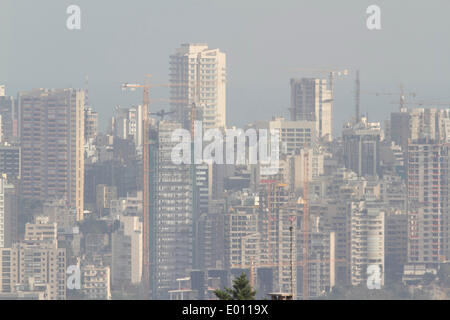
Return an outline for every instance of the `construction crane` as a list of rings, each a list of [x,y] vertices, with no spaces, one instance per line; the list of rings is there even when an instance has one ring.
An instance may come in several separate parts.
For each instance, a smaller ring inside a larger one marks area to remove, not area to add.
[[[190,114],[191,122],[191,136],[193,142],[194,140],[194,130],[195,122],[197,115],[197,107],[195,102],[193,102],[191,106],[191,116]]]
[[[293,226],[296,216],[289,217],[291,224],[289,228],[290,236],[290,254],[289,263],[273,262],[271,246],[272,246],[271,221],[276,219],[272,214],[271,193],[273,184],[282,185],[279,181],[269,179],[260,181],[261,184],[267,184],[267,207],[268,223],[267,227],[268,251],[268,257],[269,263],[257,263],[252,256],[249,265],[231,265],[230,268],[250,268],[250,282],[253,287],[254,285],[255,268],[262,268],[267,267],[271,268],[276,267],[290,266],[290,284],[292,297],[295,297],[294,278],[294,266],[302,266],[302,296],[303,300],[309,300],[309,264],[314,263],[320,263],[343,262],[347,260],[343,259],[329,259],[325,260],[309,259],[309,234],[310,236],[309,224],[309,153],[305,152],[303,156],[304,160],[303,203],[302,228],[302,242],[303,246],[302,259],[300,262],[294,261],[294,247]]]
[[[293,226],[296,219],[295,215],[288,218],[291,222],[291,224],[289,228],[290,236],[290,278],[291,294],[293,300],[295,295],[294,282],[294,245],[293,230]]]
[[[254,271],[258,268],[269,268],[290,267],[290,281],[291,291],[292,297],[295,297],[294,276],[294,267],[302,267],[302,269],[308,268],[308,264],[319,263],[329,263],[344,262],[348,260],[344,259],[310,259],[306,261],[295,261],[291,257],[289,262],[269,263],[258,263],[251,257],[249,265],[245,264],[231,265],[230,268],[233,269],[250,269],[250,283],[253,289],[255,281],[254,279],[256,271]],[[292,241],[291,246],[293,249],[293,237],[291,239]],[[307,300],[303,294],[303,300]],[[309,295],[307,298],[309,299]]]
[[[355,123],[358,123],[360,119],[360,74],[359,70],[356,71],[355,86]]]
[[[175,113],[174,111],[168,112],[167,112],[163,109],[159,110],[161,111],[154,112],[150,112],[149,115],[155,115],[161,118],[161,120],[164,120],[164,118],[167,114],[168,115]]]
[[[88,97],[89,89],[89,79],[87,73],[85,76],[85,90],[84,88],[85,94],[85,108],[89,107],[89,101]]]
[[[304,204],[302,221],[303,241],[303,256],[302,260],[304,263],[302,270],[302,296],[303,300],[308,300],[309,296],[309,287],[308,270],[309,248],[309,202],[308,204],[309,198],[309,152],[304,152],[304,162],[303,183],[304,181],[303,190],[303,196]]]
[[[159,102],[163,102],[178,103],[182,103],[186,101],[184,100],[178,100],[162,98],[156,98],[154,99],[150,99],[150,103]]]
[[[417,93],[413,92],[404,92],[404,88],[403,85],[400,85],[400,92],[393,92],[395,93],[389,92],[376,92],[372,93],[372,92],[367,93],[367,94],[371,94],[377,96],[399,96],[399,108],[400,112],[404,112],[406,108],[405,106],[406,102],[406,97],[409,96],[415,98]]]
[[[143,249],[143,274],[142,279],[144,294],[149,298],[150,288],[150,259],[149,255],[150,247],[150,229],[149,212],[150,204],[149,183],[150,177],[149,132],[149,127],[150,125],[148,116],[149,114],[149,105],[151,102],[149,93],[151,88],[156,87],[186,86],[184,83],[174,84],[150,84],[150,74],[146,74],[144,84],[134,84],[126,83],[122,84],[122,90],[130,89],[132,92],[138,88],[143,88],[143,124],[142,128],[143,144],[143,177],[144,181],[143,186],[143,242],[144,240]]]
[[[410,101],[406,102],[405,100],[405,105],[409,105],[428,106],[450,106],[450,102],[440,101]],[[391,102],[391,104],[398,103],[396,102]]]
[[[321,69],[301,68],[296,68],[295,71],[304,71],[314,73],[325,73],[329,75],[330,90],[332,94],[333,93],[334,85],[334,80],[336,77],[349,75],[348,74],[348,70],[346,69],[341,70],[325,69]]]
[[[271,222],[274,218],[272,217],[271,208],[271,195],[272,185],[278,183],[278,181],[269,179],[264,179],[259,182],[262,184],[267,184],[267,208],[268,222],[267,226],[268,234],[268,258],[272,260],[272,253],[271,246],[272,248],[271,235],[272,232],[271,227],[272,227]]]

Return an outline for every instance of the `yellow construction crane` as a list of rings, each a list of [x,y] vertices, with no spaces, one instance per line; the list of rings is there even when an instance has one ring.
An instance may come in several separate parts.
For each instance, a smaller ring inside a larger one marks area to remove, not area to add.
[[[409,105],[428,106],[450,106],[450,102],[440,101],[410,101],[406,102],[405,100],[405,105]],[[391,104],[398,103],[396,102],[391,102]]]
[[[296,68],[293,70],[298,71],[303,71],[311,73],[324,73],[329,75],[330,90],[332,94],[333,93],[334,85],[334,80],[336,77],[349,75],[348,74],[348,69],[337,70],[331,69],[323,69],[303,68]]]
[[[404,92],[404,88],[403,85],[400,85],[400,92],[368,92],[367,94],[375,95],[376,96],[399,96],[399,108],[400,112],[401,112],[405,111],[406,99],[407,95],[413,98],[417,97],[415,92]]]
[[[149,105],[151,102],[149,93],[151,88],[156,87],[184,86],[187,84],[150,84],[150,74],[146,74],[145,84],[134,84],[126,83],[122,84],[122,90],[129,89],[133,91],[139,88],[143,88],[143,124],[142,128],[143,140],[143,177],[144,181],[143,186],[143,242],[143,275],[142,279],[144,294],[148,297],[150,290],[150,259],[149,254],[150,246],[150,227],[149,214],[150,202],[149,185],[150,175],[149,142]]]

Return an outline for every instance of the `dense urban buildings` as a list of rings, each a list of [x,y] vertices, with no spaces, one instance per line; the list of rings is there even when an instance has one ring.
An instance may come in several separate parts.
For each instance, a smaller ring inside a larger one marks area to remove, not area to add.
[[[27,223],[23,241],[17,242],[8,248],[0,248],[1,270],[2,282],[1,293],[16,293],[19,291],[43,291],[42,298],[48,300],[61,300],[66,298],[66,249],[58,247],[57,234],[57,227],[56,223],[49,223],[47,217],[36,217],[36,223]]]
[[[290,108],[274,111],[269,119],[256,116],[241,129],[226,124],[226,54],[203,43],[185,43],[169,56],[169,83],[125,85],[143,91],[145,99],[113,108],[107,122],[86,100],[87,89],[38,89],[18,92],[17,97],[7,96],[5,87],[0,85],[0,299],[177,299],[218,299],[214,290],[232,286],[232,281],[244,273],[258,300],[274,296],[292,299],[343,298],[348,291],[367,296],[375,290],[397,298],[397,287],[410,298],[427,290],[430,297],[442,294],[450,298],[450,291],[443,283],[450,261],[449,172],[450,110],[436,106],[407,108],[401,93],[401,110],[385,115],[384,123],[361,115],[358,96],[355,116],[347,120],[340,130],[333,129],[333,97],[332,78],[303,78],[290,80]],[[171,110],[145,113],[151,101],[149,91],[154,85],[169,88]],[[276,149],[277,160],[271,171],[260,157]],[[213,152],[209,155],[227,160],[223,163],[204,160],[205,149]],[[258,161],[249,161],[255,149]],[[182,152],[183,162],[174,161]],[[281,115],[290,112],[289,121]]]

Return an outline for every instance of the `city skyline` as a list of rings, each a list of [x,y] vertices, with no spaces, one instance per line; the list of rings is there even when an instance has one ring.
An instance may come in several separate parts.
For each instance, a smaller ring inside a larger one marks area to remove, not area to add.
[[[152,73],[154,82],[168,82],[168,56],[177,45],[187,42],[207,42],[212,48],[219,48],[227,54],[228,73],[227,118],[229,124],[242,126],[256,114],[263,120],[270,119],[276,109],[275,115],[289,117],[289,79],[295,77],[326,77],[326,75],[293,70],[299,68],[349,68],[349,75],[336,81],[334,109],[341,111],[336,114],[333,134],[337,134],[353,111],[354,72],[361,69],[361,114],[368,113],[371,120],[382,121],[383,114],[396,108],[389,104],[395,97],[376,97],[363,92],[397,92],[401,83],[407,90],[417,92],[419,99],[437,99],[450,100],[445,82],[445,70],[450,69],[446,57],[450,51],[449,44],[443,40],[449,28],[445,13],[450,4],[444,1],[433,1],[427,4],[414,2],[405,7],[402,2],[379,1],[383,14],[382,30],[371,32],[365,27],[366,17],[365,10],[371,3],[367,1],[355,1],[345,4],[286,1],[283,6],[263,1],[250,1],[246,3],[194,1],[190,3],[177,2],[177,6],[187,12],[186,18],[174,15],[177,23],[167,24],[160,13],[173,13],[167,5],[161,2],[153,5],[135,1],[132,6],[107,2],[93,2],[79,0],[82,11],[82,26],[80,31],[70,31],[65,28],[65,10],[69,3],[61,2],[57,4],[47,1],[4,2],[5,9],[0,15],[6,15],[0,33],[8,49],[0,54],[0,69],[10,93],[42,87],[72,87],[83,88],[85,75],[89,74],[90,98],[91,104],[101,115],[100,131],[106,131],[105,120],[111,116],[116,105],[129,106],[140,102],[140,96],[121,94],[120,85],[126,81],[142,81],[146,73]],[[25,51],[22,42],[14,42],[15,37],[35,43],[31,35],[43,33],[57,39],[58,45],[43,39],[47,45],[30,57],[24,58]],[[167,89],[154,89],[154,98],[170,98]],[[154,109],[168,108],[168,103],[158,103]],[[274,23],[269,27],[262,22],[270,18]],[[202,18],[198,23],[187,16]],[[229,28],[225,27],[227,21],[235,21]],[[206,22],[213,28],[202,28]],[[252,8],[258,8],[256,17]],[[247,25],[246,16],[252,17]],[[439,50],[427,49],[438,46]],[[37,77],[28,77],[29,72]],[[427,74],[427,80],[420,76]],[[138,18],[128,20],[133,15]]]
[[[129,3],[76,1],[19,3],[5,0],[0,9],[0,38],[5,50],[0,50],[0,300],[275,300],[418,299],[450,300],[450,87],[446,74],[450,69],[450,44],[447,40],[450,22],[442,13],[449,4],[425,6],[417,1],[407,7],[383,0],[376,4],[363,0],[344,4],[285,0],[283,5],[266,1],[256,2],[189,0],[170,5],[133,0]]]

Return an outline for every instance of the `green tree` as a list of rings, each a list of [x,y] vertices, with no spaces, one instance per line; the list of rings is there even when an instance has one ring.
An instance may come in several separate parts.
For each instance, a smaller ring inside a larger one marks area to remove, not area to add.
[[[253,290],[244,272],[240,276],[233,281],[233,289],[227,288],[223,290],[215,290],[214,293],[219,300],[255,300],[256,291]]]

